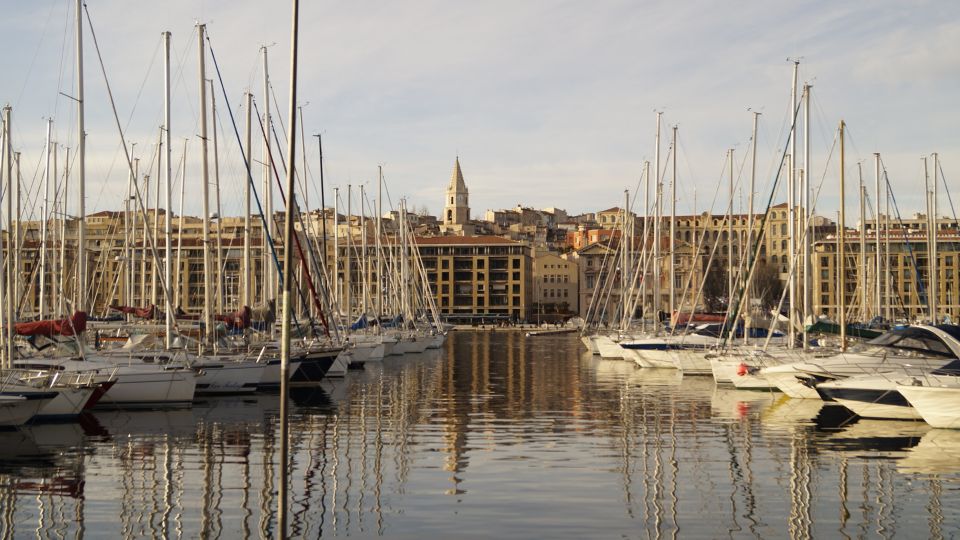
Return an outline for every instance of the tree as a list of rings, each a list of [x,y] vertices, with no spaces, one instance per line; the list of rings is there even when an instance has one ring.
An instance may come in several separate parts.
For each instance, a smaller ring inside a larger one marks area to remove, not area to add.
[[[768,309],[775,308],[778,304],[784,289],[783,283],[780,279],[779,272],[777,266],[764,262],[759,262],[755,270],[752,290],[752,294],[760,303],[763,309]]]
[[[708,311],[715,312],[723,311],[727,308],[728,298],[728,290],[727,271],[723,269],[709,269],[705,278],[703,290],[703,301]]]

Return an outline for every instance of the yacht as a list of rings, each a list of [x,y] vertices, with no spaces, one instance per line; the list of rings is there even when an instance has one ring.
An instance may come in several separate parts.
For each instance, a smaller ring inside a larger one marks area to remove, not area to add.
[[[931,371],[942,367],[952,359],[960,357],[960,327],[949,325],[931,326],[927,324],[891,330],[872,340],[849,351],[821,358],[813,358],[777,366],[764,368],[759,372],[789,396],[795,398],[822,399],[816,388],[819,383],[858,376],[873,375],[888,372],[902,372],[906,369],[925,371]]]

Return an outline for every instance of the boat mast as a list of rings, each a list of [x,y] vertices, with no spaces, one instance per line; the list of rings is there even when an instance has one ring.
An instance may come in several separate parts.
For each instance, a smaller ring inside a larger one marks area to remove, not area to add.
[[[646,294],[647,278],[646,271],[649,254],[647,245],[648,239],[650,220],[649,192],[650,176],[650,163],[648,159],[644,163],[644,212],[642,234],[641,277],[641,307],[643,311],[642,321],[645,330],[646,326],[647,313]]]
[[[77,261],[76,310],[87,311],[86,298],[87,268],[85,242],[86,237],[85,224],[86,215],[85,208],[85,148],[84,99],[82,29],[82,9],[83,0],[76,0],[75,4],[76,18],[76,60],[77,82],[76,97],[77,109],[78,151],[77,163],[78,173],[78,206]]]
[[[168,296],[172,286],[172,219],[171,215],[172,205],[172,165],[171,160],[172,152],[170,119],[171,121],[170,46],[171,32],[167,31],[163,33],[164,49],[164,123],[165,151],[165,203],[166,209],[164,221],[165,249],[164,274],[165,291]],[[168,308],[165,315],[165,349],[169,350],[172,346],[172,337],[174,317],[173,310]]]
[[[676,199],[677,163],[677,126],[673,126],[672,131],[672,165],[671,194],[670,247],[669,300],[669,314],[671,327],[675,324],[676,296],[676,266]]]
[[[161,205],[161,188],[163,176],[163,167],[164,159],[163,154],[165,146],[164,141],[164,128],[161,126],[159,134],[160,138],[157,161],[157,173],[155,183],[155,196],[153,220],[152,235],[155,242],[161,237],[159,209]],[[150,285],[151,305],[156,306],[158,300],[157,295],[157,291],[159,268],[160,261],[158,259],[155,263],[150,265]]]
[[[352,322],[352,252],[352,185],[348,184],[346,212],[347,235],[346,240],[345,269],[344,267],[344,285],[346,293],[345,302],[346,316],[348,325]]]
[[[14,321],[12,308],[14,293],[12,284],[13,269],[11,264],[14,248],[11,235],[13,221],[12,190],[13,180],[11,132],[11,107],[8,105],[3,108],[3,135],[4,143],[3,154],[4,172],[6,176],[5,190],[7,195],[6,200],[7,225],[5,277],[5,299],[3,299],[3,308],[5,316],[4,333],[5,340],[4,344],[5,362],[6,367],[12,367],[14,346],[13,339],[13,329]]]
[[[789,169],[787,178],[788,182],[788,255],[789,261],[788,265],[789,329],[788,333],[789,339],[789,348],[794,348],[796,337],[797,311],[797,292],[796,288],[797,277],[794,271],[797,247],[796,243],[797,221],[795,212],[796,180],[796,131],[797,93],[799,60],[794,60],[791,88],[791,121]]]
[[[621,282],[620,286],[621,292],[620,296],[622,305],[621,322],[621,328],[626,331],[629,327],[629,305],[627,287],[629,281],[628,272],[628,257],[627,253],[629,240],[628,232],[629,190],[624,190],[624,195],[625,199],[622,217],[621,252],[621,269],[620,274]],[[538,317],[538,324],[540,322]]]
[[[208,140],[207,129],[207,105],[205,67],[205,48],[204,44],[205,24],[198,24],[198,40],[200,119],[201,164],[202,190],[202,209],[203,213],[202,240],[204,285],[203,304],[203,310],[204,334],[203,345],[210,345],[214,342],[211,293],[212,281],[211,277],[212,265],[210,254],[210,219],[209,196]]]
[[[280,478],[278,496],[278,527],[281,539],[287,538],[287,519],[289,472],[289,444],[287,411],[289,367],[291,347],[291,304],[292,272],[295,263],[293,253],[295,208],[295,177],[297,74],[299,0],[293,0],[292,7],[291,56],[289,107],[289,127],[287,157],[286,202],[283,240],[284,256],[283,273],[281,351],[280,435]]]
[[[51,159],[51,141],[52,119],[48,119],[46,130],[45,163],[43,182],[43,194],[41,210],[41,227],[40,260],[38,316],[41,320],[45,318],[46,312],[46,285],[47,263],[48,227],[49,213],[48,214]],[[19,239],[14,235],[11,253],[15,253],[20,248],[17,244]],[[14,272],[19,268],[14,263]],[[12,197],[12,192],[8,192],[8,197]]]
[[[661,183],[660,150],[661,122],[662,112],[657,111],[656,120],[655,151],[655,160],[654,164],[656,177],[655,186],[654,234],[653,245],[653,314],[655,318],[655,329],[659,334],[659,312],[661,308],[661,295],[660,291],[661,279],[660,263],[661,235],[661,197],[662,187]]]
[[[338,313],[343,303],[343,296],[340,288],[339,269],[339,187],[334,187],[334,207],[333,226],[334,230],[333,249],[334,253],[333,262],[333,289]],[[339,316],[337,318],[339,323]]]
[[[744,272],[746,280],[744,296],[744,303],[746,312],[744,316],[744,342],[747,341],[752,322],[752,318],[750,306],[750,270],[753,266],[754,251],[753,247],[754,225],[754,198],[756,171],[758,119],[761,113],[759,112],[753,112],[753,125],[751,138],[752,142],[752,158],[750,187],[748,197],[748,230],[746,251],[747,255],[747,263]]]
[[[245,184],[244,191],[244,229],[243,262],[242,306],[251,306],[252,302],[253,287],[252,288],[253,274],[251,251],[251,190],[249,181],[252,177],[251,163],[252,139],[252,93],[248,91],[245,96],[246,117],[245,134],[245,151],[248,158],[246,163],[248,180]]]
[[[211,94],[211,113],[214,173],[215,199],[217,220],[216,237],[216,269],[215,273],[217,286],[216,299],[216,309],[218,313],[223,313],[225,303],[223,298],[224,288],[222,272],[223,268],[223,251],[222,240],[223,218],[221,203],[221,195],[219,171],[218,140],[217,133],[218,129],[214,83],[211,78],[209,81]]]
[[[879,153],[874,153],[875,183],[875,222],[874,226],[875,250],[875,292],[876,312],[878,316],[883,317],[882,290],[883,276],[881,262],[881,216],[880,167]]]
[[[276,270],[269,257],[269,242],[268,237],[274,237],[274,223],[273,192],[270,167],[271,159],[271,142],[269,134],[271,129],[270,98],[268,63],[268,52],[266,46],[262,46],[263,65],[264,123],[263,160],[264,166],[263,182],[266,228],[264,232],[262,251],[263,263],[263,299],[265,303],[275,299],[275,274]]]
[[[364,187],[361,183],[359,187],[360,191],[360,214],[361,236],[361,259],[360,264],[362,273],[361,284],[362,289],[361,296],[361,316],[365,318],[367,311],[367,302],[368,290],[367,283],[370,277],[369,268],[369,259],[367,255],[367,240],[365,214],[364,206],[366,201]]]
[[[184,139],[184,144],[181,165],[181,186],[179,204],[178,229],[177,236],[177,249],[175,265],[176,287],[174,292],[175,304],[174,309],[181,309],[182,269],[181,263],[183,240],[184,218],[184,201],[186,178],[186,160],[188,139]],[[186,300],[189,302],[189,293]]]
[[[938,302],[939,298],[938,275],[938,220],[937,216],[938,206],[938,154],[933,152],[933,176],[930,188],[930,199],[928,239],[930,248],[928,253],[929,275],[929,280],[930,285],[928,293],[930,313],[930,319],[934,325],[938,323]],[[925,158],[924,162],[926,170],[927,161]]]
[[[845,301],[846,293],[845,256],[845,136],[845,123],[842,119],[839,124],[840,156],[840,200],[839,221],[837,229],[838,248],[837,255],[837,273],[839,286],[837,291],[838,297],[838,317],[840,329],[841,352],[846,352],[846,324]]]
[[[810,142],[810,109],[811,85],[805,84],[803,90],[804,111],[803,126],[804,143],[803,148],[804,157],[803,162],[802,190],[803,204],[803,283],[803,302],[804,332],[803,346],[805,350],[809,348],[808,337],[806,330],[806,323],[812,314],[812,256],[811,252],[812,244],[812,214],[810,192],[811,177]]]
[[[865,186],[862,173],[862,163],[858,162],[859,198],[859,210],[860,214],[859,225],[859,265],[857,273],[859,282],[858,286],[860,290],[860,307],[863,321],[869,318],[867,306],[869,295],[867,289],[867,278],[866,273],[867,269],[866,260],[865,218],[866,214],[865,209]]]
[[[58,306],[57,311],[60,316],[66,316],[65,309],[65,301],[67,281],[66,272],[66,241],[69,176],[70,152],[70,148],[65,148],[64,182],[62,192],[61,213],[59,267]]]
[[[380,330],[380,317],[382,316],[383,288],[384,281],[382,277],[382,238],[382,190],[383,182],[382,165],[378,165],[378,184],[377,207],[376,230],[376,276],[377,280],[376,293],[376,300],[377,330],[378,334]]]
[[[891,285],[890,260],[890,197],[889,184],[884,172],[884,197],[885,201],[884,206],[884,227],[885,231],[884,240],[884,263],[883,263],[885,275],[885,288],[884,295],[887,318],[889,322],[893,317],[893,309],[891,299]]]
[[[734,176],[734,149],[728,149],[728,150],[728,169],[729,191],[729,199],[727,217],[728,222],[727,227],[728,234],[727,241],[727,269],[728,279],[727,298],[728,310],[734,294],[733,269],[733,240],[734,236],[733,227]]]

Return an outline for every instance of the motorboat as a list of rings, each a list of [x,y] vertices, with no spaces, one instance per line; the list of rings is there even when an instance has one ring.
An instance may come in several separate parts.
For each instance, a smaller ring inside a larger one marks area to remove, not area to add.
[[[821,399],[815,385],[829,381],[864,375],[875,375],[879,373],[902,371],[908,368],[924,371],[931,371],[941,367],[952,359],[960,358],[960,327],[952,325],[919,325],[894,329],[852,350],[821,358],[810,358],[802,361],[764,368],[759,372],[789,396],[794,398]]]

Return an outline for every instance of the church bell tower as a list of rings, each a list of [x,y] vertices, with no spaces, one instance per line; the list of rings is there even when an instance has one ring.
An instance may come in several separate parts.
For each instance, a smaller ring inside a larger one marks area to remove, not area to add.
[[[446,191],[446,197],[444,209],[443,220],[444,225],[465,225],[469,220],[469,213],[468,192],[461,169],[458,156],[455,163],[450,183]]]

